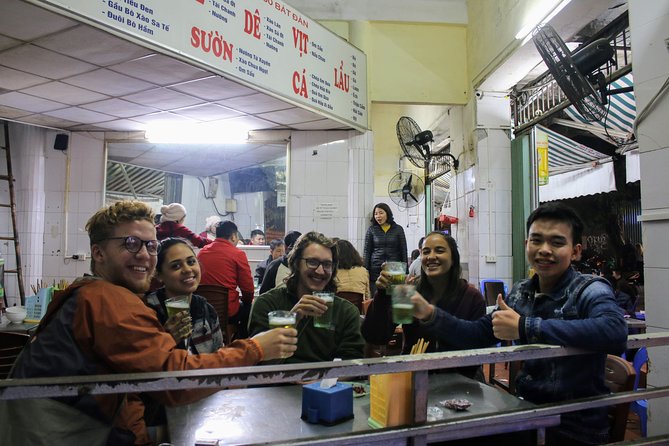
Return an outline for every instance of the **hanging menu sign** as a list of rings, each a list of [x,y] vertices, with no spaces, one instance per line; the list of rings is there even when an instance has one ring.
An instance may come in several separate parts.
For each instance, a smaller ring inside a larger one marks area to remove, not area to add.
[[[33,3],[61,11],[72,17],[82,19],[102,29],[110,28],[192,61],[196,61],[229,78],[240,80],[293,102],[342,120],[361,130],[367,129],[366,55],[322,26],[282,1],[268,0],[28,0]]]

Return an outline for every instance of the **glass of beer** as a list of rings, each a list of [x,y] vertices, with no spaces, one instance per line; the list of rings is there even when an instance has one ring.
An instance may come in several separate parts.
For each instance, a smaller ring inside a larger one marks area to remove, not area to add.
[[[407,266],[405,262],[390,261],[385,263],[385,270],[391,274],[391,281],[390,286],[391,288],[396,285],[401,285],[405,284],[406,278],[406,270]]]
[[[190,315],[190,296],[186,295],[176,296],[165,300],[165,304],[167,312],[168,318],[185,311]],[[189,338],[184,339],[185,348],[188,352],[188,344]]]
[[[280,328],[295,328],[296,326],[297,314],[293,312],[281,310],[276,311],[268,312],[268,321],[269,329]]]
[[[394,285],[392,291],[392,306],[393,322],[397,324],[410,324],[413,320],[413,304],[410,299],[416,292],[415,285],[404,284],[402,285]]]
[[[328,308],[325,313],[320,316],[314,318],[314,327],[330,329],[332,325],[332,309],[334,301],[335,295],[333,292],[314,292],[313,295],[323,300]]]

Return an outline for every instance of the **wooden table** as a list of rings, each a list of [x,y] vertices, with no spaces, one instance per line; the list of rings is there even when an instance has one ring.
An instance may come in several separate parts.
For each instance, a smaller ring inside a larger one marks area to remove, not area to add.
[[[302,389],[300,385],[224,390],[193,404],[166,409],[171,443],[185,446],[197,444],[258,444],[303,442],[307,444],[318,440],[330,444],[344,443],[349,444],[408,444],[413,434],[405,427],[397,428],[389,438],[387,430],[376,430],[369,427],[370,402],[369,395],[354,399],[354,418],[331,427],[306,422],[300,419]],[[559,424],[559,416],[536,416],[531,411],[534,405],[493,387],[467,378],[459,374],[445,373],[430,375],[428,407],[436,406],[438,401],[454,398],[467,398],[472,404],[468,411],[457,412],[443,408],[444,419],[422,425],[427,429],[419,434],[430,440],[444,440],[494,434],[509,431],[510,425],[504,420],[494,420],[500,413],[527,410],[523,420],[513,422],[512,430],[539,429]],[[200,442],[205,439],[214,440],[210,443]],[[481,423],[481,417],[486,417],[485,423]]]

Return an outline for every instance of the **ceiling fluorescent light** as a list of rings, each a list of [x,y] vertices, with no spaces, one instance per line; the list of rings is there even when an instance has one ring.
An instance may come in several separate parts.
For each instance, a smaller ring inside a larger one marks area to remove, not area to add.
[[[523,45],[526,41],[525,38],[529,36],[533,29],[548,22],[552,19],[565,7],[569,4],[571,0],[563,0],[550,10],[548,14],[541,16],[542,11],[538,11],[529,18],[524,27],[516,34],[515,39],[519,40],[523,39]]]
[[[218,144],[247,143],[249,128],[239,124],[239,122],[231,123],[220,122],[213,122],[183,125],[183,123],[162,123],[150,124],[145,133],[145,138],[152,143],[206,144]]]

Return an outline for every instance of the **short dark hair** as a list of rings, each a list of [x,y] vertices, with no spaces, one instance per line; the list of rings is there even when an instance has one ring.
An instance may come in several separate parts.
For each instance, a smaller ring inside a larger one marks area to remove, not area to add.
[[[318,232],[312,231],[300,236],[295,243],[293,248],[288,256],[288,265],[291,272],[285,280],[287,288],[292,292],[296,292],[299,279],[298,270],[299,272],[299,263],[302,259],[303,252],[310,244],[319,244],[329,249],[332,253],[332,258],[333,266],[330,280],[323,290],[336,292],[336,277],[338,266],[338,252],[336,244],[330,239]]]
[[[532,212],[527,219],[526,228],[528,235],[531,224],[538,220],[552,220],[562,222],[567,224],[571,227],[572,233],[572,241],[573,245],[582,244],[582,238],[584,226],[583,222],[581,218],[574,209],[560,202],[549,202],[541,205]]]
[[[387,223],[393,223],[394,219],[392,211],[389,206],[385,203],[377,203],[374,207],[372,213],[371,222],[374,226],[375,225],[379,226],[374,217],[374,211],[378,208],[382,209],[387,215]]]
[[[285,245],[284,241],[280,239],[273,239],[269,244],[271,252],[272,251],[273,251],[278,247],[284,245]]]
[[[418,249],[422,249],[423,243],[424,243],[425,237],[421,237],[418,243]]]
[[[262,235],[264,238],[265,234],[261,229],[253,229],[250,234],[250,238],[252,239],[254,237],[258,235]]]
[[[284,242],[286,246],[286,250],[289,251],[293,246],[297,240],[302,234],[301,232],[297,231],[289,231],[284,237]]]
[[[233,234],[237,233],[238,229],[236,224],[229,220],[225,220],[217,223],[216,228],[216,238],[224,238],[229,240]]]
[[[338,269],[350,269],[359,266],[363,266],[363,260],[359,253],[351,243],[346,240],[340,239],[336,241],[339,258]]]

